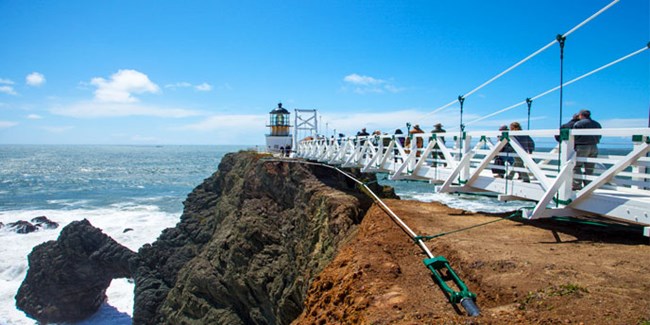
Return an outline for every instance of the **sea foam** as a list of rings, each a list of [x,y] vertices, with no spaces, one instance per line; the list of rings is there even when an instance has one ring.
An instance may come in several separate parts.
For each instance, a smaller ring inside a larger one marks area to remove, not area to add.
[[[5,224],[21,220],[28,221],[37,216],[45,216],[61,225],[56,229],[41,229],[35,232],[27,234],[18,234],[5,228],[0,231],[0,253],[2,257],[0,261],[0,301],[4,302],[0,309],[0,324],[33,324],[37,323],[15,307],[15,295],[26,274],[28,267],[27,256],[36,245],[51,240],[56,240],[62,228],[73,221],[85,219],[118,242],[136,252],[144,244],[153,242],[163,229],[174,226],[179,221],[179,215],[161,211],[157,206],[149,205],[135,205],[131,203],[115,204],[105,208],[61,210],[34,210],[0,211],[0,222]],[[108,300],[95,315],[79,324],[130,324],[133,307],[133,283],[126,279],[114,279],[107,291]],[[128,228],[134,229],[131,231],[123,232]]]

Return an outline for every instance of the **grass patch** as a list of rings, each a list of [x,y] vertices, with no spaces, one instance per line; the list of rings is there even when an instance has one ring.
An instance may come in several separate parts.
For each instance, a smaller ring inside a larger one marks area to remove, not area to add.
[[[558,297],[571,296],[582,297],[582,293],[588,293],[587,289],[577,284],[568,283],[557,286],[553,286],[529,292],[528,293],[519,304],[518,309],[523,310],[535,305],[539,307],[543,305],[545,300],[551,297]],[[547,308],[553,308],[553,306],[547,306]],[[644,325],[650,325],[650,323],[645,323]]]

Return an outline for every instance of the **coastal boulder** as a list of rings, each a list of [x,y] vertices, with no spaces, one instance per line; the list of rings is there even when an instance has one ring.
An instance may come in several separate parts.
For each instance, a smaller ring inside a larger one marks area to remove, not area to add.
[[[45,216],[40,216],[32,219],[31,222],[37,227],[47,229],[54,229],[58,228],[59,224],[49,219]]]
[[[27,221],[19,220],[20,221],[9,223],[7,224],[7,228],[19,234],[27,234],[36,231],[38,228],[34,225],[31,223]]]
[[[16,295],[16,306],[30,317],[41,323],[73,322],[82,320],[95,313],[106,298],[105,293],[113,278],[130,277],[129,260],[135,257],[135,253],[115,241],[85,220],[76,221],[63,228],[57,240],[46,242],[35,247],[28,256],[29,270]]]

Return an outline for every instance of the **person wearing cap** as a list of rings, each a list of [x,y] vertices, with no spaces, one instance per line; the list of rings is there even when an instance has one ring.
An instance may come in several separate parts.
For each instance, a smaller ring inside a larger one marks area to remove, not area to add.
[[[560,129],[572,129],[574,124],[578,121],[580,120],[579,117],[579,113],[575,113],[574,115],[573,113],[572,119],[565,123],[560,126]],[[558,135],[555,136],[556,141],[560,142],[560,136]]]
[[[410,138],[415,137],[416,140],[416,146],[418,149],[416,153],[416,157],[420,157],[421,153],[419,149],[423,148],[423,138],[421,137],[416,137],[414,136],[417,134],[426,133],[418,126],[420,125],[416,124],[413,129],[409,131],[409,135],[410,135],[406,140],[406,147],[409,147],[410,143]]]
[[[592,158],[598,156],[598,149],[597,145],[600,141],[601,137],[600,135],[577,135],[575,138],[575,149],[577,157],[583,157]],[[578,114],[579,120],[573,124],[573,129],[602,129],[601,124],[591,118],[591,112],[588,110],[581,110]],[[594,163],[592,162],[577,161],[574,170],[574,175],[582,174],[588,176],[593,174]],[[578,190],[590,183],[590,180],[584,179],[585,180],[573,178],[573,189]]]
[[[439,159],[443,160],[445,159],[444,154],[438,149],[440,148],[439,143],[445,144],[445,141],[444,136],[438,136],[437,138],[436,136],[437,143],[434,145],[433,150],[434,150],[433,157],[435,159]],[[441,123],[437,123],[434,125],[434,129],[430,132],[433,133],[445,133],[446,131],[442,128],[442,124]],[[433,166],[437,166],[437,162],[435,161],[434,160]]]

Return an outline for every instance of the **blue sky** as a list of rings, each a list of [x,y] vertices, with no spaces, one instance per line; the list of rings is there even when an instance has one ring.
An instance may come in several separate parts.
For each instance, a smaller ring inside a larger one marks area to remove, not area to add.
[[[393,1],[24,1],[0,0],[0,144],[263,144],[269,112],[280,100],[287,109],[318,109],[321,116],[322,132],[353,134],[361,127],[391,131],[410,122],[429,130],[437,122],[442,122],[448,130],[459,129],[459,104],[434,112],[551,42],[612,2],[608,0],[518,1],[513,0]],[[591,109],[593,117],[606,127],[647,127],[650,104],[650,51],[646,51],[564,88],[564,120],[580,109]],[[650,40],[650,0],[622,0],[566,38],[563,80],[570,80],[645,47]],[[463,118],[469,131],[488,129],[516,120],[525,125],[526,105],[478,122],[470,122],[549,90],[559,84],[559,48],[556,43],[547,50],[465,99]],[[559,91],[533,101],[531,127],[539,130],[559,127]]]

